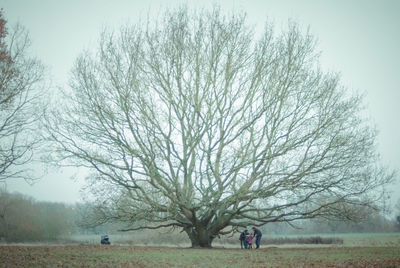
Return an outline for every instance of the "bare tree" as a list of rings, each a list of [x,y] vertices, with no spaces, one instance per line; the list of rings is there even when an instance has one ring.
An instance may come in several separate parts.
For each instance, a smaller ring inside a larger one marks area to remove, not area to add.
[[[182,8],[172,12],[167,12],[161,21],[122,28],[119,34],[105,31],[101,35],[99,48],[95,54],[83,53],[77,60],[72,72],[69,92],[65,91],[65,103],[48,122],[49,132],[61,158],[68,163],[87,167],[93,170],[91,178],[99,199],[95,211],[99,222],[117,220],[129,223],[140,222],[141,226],[126,229],[173,227],[180,228],[187,233],[194,247],[210,247],[214,238],[249,225],[259,226],[272,222],[286,222],[315,217],[355,217],[354,207],[374,206],[374,200],[379,197],[378,188],[388,182],[393,176],[377,165],[378,156],[375,152],[375,132],[360,115],[362,97],[351,94],[340,84],[338,75],[320,71],[314,38],[307,32],[303,33],[295,23],[289,23],[288,30],[276,35],[268,24],[261,36],[254,34],[242,14],[222,15],[219,9],[195,13]]]
[[[33,154],[40,140],[39,135],[37,135],[38,122],[43,114],[43,110],[40,105],[42,101],[39,86],[43,86],[44,69],[42,65],[38,60],[28,57],[27,50],[31,43],[27,32],[21,25],[17,25],[8,32],[6,26],[6,22],[3,18],[2,12],[0,10],[0,141],[0,181],[4,181],[8,178],[17,178],[32,179],[33,177],[26,165],[31,162],[33,158]]]
[[[400,229],[400,197],[397,201],[397,202],[394,207],[395,223],[396,226],[399,231]]]

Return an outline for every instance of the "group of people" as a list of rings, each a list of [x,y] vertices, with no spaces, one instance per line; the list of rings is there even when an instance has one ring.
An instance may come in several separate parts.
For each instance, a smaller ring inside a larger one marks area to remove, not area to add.
[[[254,244],[255,244],[256,247],[254,248],[258,249],[260,247],[260,243],[262,235],[262,233],[258,228],[254,227],[252,227],[253,233],[249,233],[247,229],[243,231],[240,235],[239,239],[241,242],[241,248],[250,249],[252,249]],[[254,240],[255,238],[255,242]]]

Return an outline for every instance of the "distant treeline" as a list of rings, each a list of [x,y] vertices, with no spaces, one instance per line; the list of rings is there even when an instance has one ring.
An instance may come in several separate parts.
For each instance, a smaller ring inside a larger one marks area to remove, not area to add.
[[[117,223],[107,223],[100,226],[86,226],[82,223],[86,222],[88,215],[87,210],[89,206],[82,204],[69,205],[61,203],[39,202],[30,197],[5,191],[0,189],[0,243],[21,242],[33,242],[65,240],[76,234],[105,234],[120,233],[118,229],[123,229],[124,225]],[[311,235],[325,233],[390,232],[400,231],[400,224],[397,217],[390,219],[376,212],[370,213],[367,218],[359,222],[336,221],[319,219],[301,221],[296,223],[296,227],[283,223],[273,223],[265,225],[261,229],[265,235],[264,241],[267,237],[270,241],[263,243],[278,244],[291,243],[312,244],[339,244],[343,241]],[[146,244],[161,243],[178,244],[190,242],[185,234],[177,232],[146,230],[126,233],[127,237],[133,237],[134,241]],[[238,233],[232,236],[221,237],[220,243],[237,243]],[[269,238],[268,235],[276,235],[284,237],[288,235],[303,235],[308,238]]]
[[[20,194],[9,193],[4,190],[0,190],[0,242],[24,242],[47,241],[53,241],[64,235],[67,235],[75,231],[74,216],[73,207],[61,203],[43,202],[38,202],[31,198]]]
[[[316,219],[299,221],[291,225],[284,223],[271,223],[262,227],[262,230],[267,233],[277,235],[300,235],[342,233],[368,233],[391,232],[396,232],[400,231],[400,223],[394,218],[390,218],[380,214],[377,212],[371,212],[366,218],[361,221],[356,222],[341,220]]]

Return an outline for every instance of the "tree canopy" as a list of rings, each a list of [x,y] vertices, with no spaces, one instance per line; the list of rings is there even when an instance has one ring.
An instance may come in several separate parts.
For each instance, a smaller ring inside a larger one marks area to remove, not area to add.
[[[379,166],[375,145],[376,130],[361,116],[362,97],[349,91],[341,85],[339,75],[321,71],[314,37],[291,21],[282,33],[275,33],[273,26],[266,24],[262,34],[255,33],[247,23],[245,14],[239,13],[224,15],[219,8],[193,12],[184,7],[164,14],[159,20],[120,28],[119,32],[105,30],[101,35],[96,52],[87,51],[77,58],[63,101],[48,119],[49,136],[57,149],[57,161],[91,168],[90,179],[99,199],[94,211],[99,223],[117,219],[127,223],[127,229],[171,227],[180,228],[188,234],[193,246],[210,247],[214,238],[249,225],[259,226],[272,222],[287,222],[316,217],[337,217],[352,218],[361,216],[359,208],[374,205],[379,196],[379,187],[390,181],[392,174]],[[139,223],[137,227],[128,228],[132,223]]]

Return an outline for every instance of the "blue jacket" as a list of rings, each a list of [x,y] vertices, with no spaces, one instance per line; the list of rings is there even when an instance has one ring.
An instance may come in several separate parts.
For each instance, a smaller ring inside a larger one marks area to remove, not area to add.
[[[240,235],[240,236],[239,240],[243,240],[244,241],[246,237],[246,235],[248,235],[249,234],[247,230],[243,231]]]

